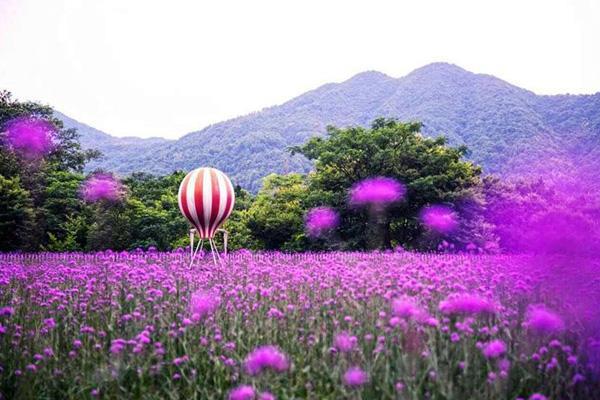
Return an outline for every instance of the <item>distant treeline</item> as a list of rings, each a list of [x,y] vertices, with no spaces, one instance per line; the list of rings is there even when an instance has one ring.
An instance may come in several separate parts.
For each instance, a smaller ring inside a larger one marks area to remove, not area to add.
[[[230,232],[230,249],[277,249],[289,251],[343,249],[401,248],[419,250],[461,250],[495,252],[503,249],[516,250],[581,246],[593,247],[598,244],[598,202],[566,197],[540,180],[507,183],[491,176],[483,177],[479,167],[464,159],[468,149],[448,147],[445,137],[427,138],[420,135],[420,124],[377,119],[370,128],[329,128],[326,138],[316,138],[289,150],[315,161],[315,170],[308,174],[270,175],[264,178],[262,188],[255,196],[237,185],[235,209],[224,227]],[[76,131],[63,129],[62,122],[54,118],[50,107],[13,100],[8,92],[1,92],[0,97],[0,132],[4,132],[0,149],[0,251],[65,251],[149,248],[167,250],[188,245],[189,224],[180,213],[177,200],[178,187],[186,172],[180,171],[160,177],[137,173],[122,179],[125,194],[117,201],[86,202],[81,195],[81,186],[87,177],[82,172],[86,161],[99,156],[98,152],[81,150]],[[53,150],[40,159],[24,157],[11,149],[6,138],[7,124],[19,117],[32,117],[48,121],[56,128]],[[380,209],[352,206],[348,201],[348,192],[358,181],[377,176],[391,177],[405,185],[406,199]],[[325,205],[339,213],[339,227],[316,239],[306,233],[305,218],[310,209]],[[422,208],[438,203],[452,210],[457,219],[457,229],[445,234],[429,229],[421,223],[419,216]],[[567,242],[564,234],[571,225],[576,227],[575,244]],[[561,228],[556,232],[546,227],[560,220]]]

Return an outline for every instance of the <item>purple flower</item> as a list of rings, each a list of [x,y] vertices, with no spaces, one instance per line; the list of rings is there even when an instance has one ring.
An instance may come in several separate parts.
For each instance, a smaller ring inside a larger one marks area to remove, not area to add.
[[[574,356],[572,355],[567,358],[567,363],[572,366],[576,365],[577,363],[577,356]]]
[[[189,356],[185,355],[184,356],[173,359],[172,364],[176,366],[178,366],[188,361],[189,361]]]
[[[528,400],[547,400],[547,397],[543,395],[538,393],[535,393],[531,395]]]
[[[52,151],[55,146],[55,135],[56,129],[53,124],[46,120],[32,117],[20,117],[10,121],[5,125],[7,144],[13,151],[27,158],[34,159],[42,157]]]
[[[287,370],[289,366],[289,363],[286,355],[281,350],[274,346],[263,346],[257,348],[248,355],[244,363],[244,366],[247,373],[251,375],[257,375],[265,369],[270,369],[276,372],[283,372]]]
[[[452,232],[457,228],[458,224],[456,215],[449,207],[442,205],[432,205],[422,209],[420,216],[422,223],[430,229],[442,233],[447,234]]]
[[[357,367],[350,367],[345,373],[343,377],[343,381],[345,385],[352,387],[358,387],[364,385],[368,380],[368,374],[361,369]]]
[[[44,319],[44,325],[49,329],[53,329],[56,325],[56,323],[54,319],[52,318],[47,318],[49,319]]]
[[[417,305],[415,301],[409,298],[397,298],[392,301],[391,308],[392,314],[398,317],[406,319],[415,319],[420,318],[425,315],[425,312]]]
[[[232,390],[229,395],[229,400],[251,400],[255,398],[255,392],[253,388],[251,386],[247,385],[242,385]]]
[[[9,317],[13,315],[14,313],[14,308],[9,306],[5,306],[5,307],[0,308],[0,316],[4,316]]]
[[[400,183],[393,178],[381,177],[376,177],[374,178],[366,179],[354,185],[350,192],[350,204],[355,205],[364,205],[373,204],[384,205],[397,202],[403,199],[407,189]]]
[[[347,332],[340,332],[335,336],[334,341],[334,347],[341,352],[349,352],[353,350],[357,342],[357,338],[348,334]]]
[[[307,214],[305,220],[305,224],[308,236],[317,237],[321,236],[328,231],[336,228],[339,224],[339,217],[336,211],[328,207],[318,207],[310,210]]]
[[[484,314],[486,313],[491,314],[495,312],[495,308],[494,304],[487,300],[472,294],[463,294],[450,297],[440,303],[439,308],[442,313],[446,315],[453,315],[462,314],[469,315]]]
[[[220,298],[215,293],[199,290],[193,294],[191,298],[189,307],[192,314],[192,320],[197,321],[206,317],[212,314],[216,311],[220,304]]]
[[[485,345],[482,350],[485,357],[490,358],[497,358],[505,354],[506,350],[506,346],[504,342],[500,340],[493,340]]]
[[[89,177],[82,185],[80,192],[83,199],[89,203],[94,203],[100,201],[110,201],[112,202],[120,200],[124,195],[122,186],[120,182],[110,174],[94,174]]]
[[[259,400],[277,400],[276,396],[269,392],[262,392],[259,396]]]
[[[115,355],[121,353],[122,350],[126,347],[127,341],[123,339],[113,339],[111,343],[110,352]]]
[[[537,306],[533,307],[530,307],[526,316],[525,326],[534,333],[541,335],[555,334],[563,331],[565,327],[564,323],[560,316],[542,306]]]
[[[272,307],[268,310],[267,315],[268,317],[277,319],[281,319],[286,315],[275,307]]]

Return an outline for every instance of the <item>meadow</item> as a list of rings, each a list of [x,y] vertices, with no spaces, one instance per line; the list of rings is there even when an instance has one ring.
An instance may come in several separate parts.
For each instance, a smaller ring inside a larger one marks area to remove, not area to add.
[[[189,269],[187,253],[146,251],[77,253],[0,254],[0,397],[4,399],[86,398],[123,399],[265,399],[600,399],[598,380],[597,301],[600,286],[594,262],[572,259],[542,259],[526,256],[390,252],[350,253],[253,253],[242,250],[229,255],[224,265],[214,266],[209,255]]]

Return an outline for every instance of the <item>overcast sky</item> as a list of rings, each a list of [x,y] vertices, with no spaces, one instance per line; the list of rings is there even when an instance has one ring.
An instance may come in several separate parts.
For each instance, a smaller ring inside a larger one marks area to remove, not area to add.
[[[216,122],[280,103],[324,83],[342,81],[363,70],[377,70],[399,78],[416,68],[435,61],[451,62],[474,72],[488,73],[540,94],[600,92],[600,0],[407,1],[259,0],[224,1],[130,0],[0,0],[0,88],[7,89],[20,99],[42,101],[78,120],[114,135],[159,136],[174,138]]]

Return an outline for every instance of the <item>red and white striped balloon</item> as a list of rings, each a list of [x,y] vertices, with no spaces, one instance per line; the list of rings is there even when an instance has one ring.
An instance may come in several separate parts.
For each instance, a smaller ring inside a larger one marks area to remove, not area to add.
[[[197,230],[202,239],[209,239],[213,238],[217,229],[222,225],[232,212],[234,206],[235,198],[234,190],[230,180],[224,173],[214,168],[202,167],[189,172],[180,184],[178,196],[179,207],[182,213],[192,224]]]

